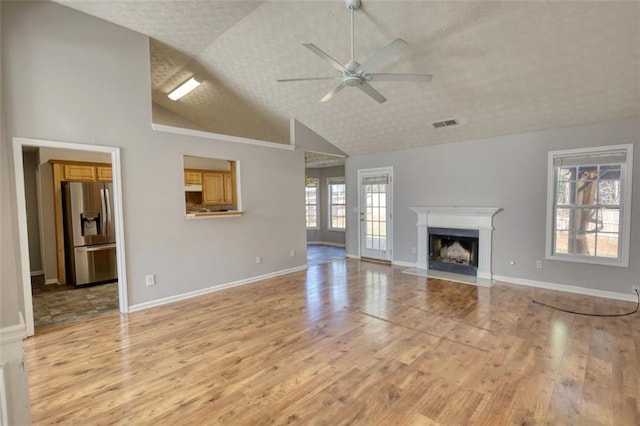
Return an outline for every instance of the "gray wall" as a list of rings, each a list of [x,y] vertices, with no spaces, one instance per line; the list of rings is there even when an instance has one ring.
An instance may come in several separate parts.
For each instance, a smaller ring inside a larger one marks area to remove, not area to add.
[[[151,104],[148,37],[50,2],[2,2],[2,76],[6,132],[1,143],[0,225],[2,232],[2,277],[1,326],[15,324],[22,306],[16,229],[14,177],[11,158],[11,137],[17,136],[122,147],[123,195],[129,303],[133,305],[305,265],[304,183],[304,154],[302,150],[291,151],[157,132],[151,130]],[[185,155],[231,159],[240,161],[243,204],[247,214],[240,218],[184,220],[183,159]],[[157,285],[146,288],[143,276],[155,273]],[[262,256],[263,263],[255,264],[256,255]],[[290,257],[290,249],[295,249],[297,256]]]
[[[408,206],[494,206],[505,209],[494,216],[493,271],[496,275],[630,294],[632,284],[638,284],[640,272],[640,119],[552,130],[428,147],[347,158],[348,216],[347,253],[358,255],[357,213],[351,210],[357,206],[357,169],[393,166],[394,262],[417,262],[411,248],[416,247],[416,216]],[[545,260],[547,157],[548,151],[554,150],[629,143],[634,143],[634,164],[630,267],[626,268]],[[537,259],[543,259],[543,270],[535,269]],[[512,266],[508,263],[512,259],[517,262]]]
[[[319,205],[318,205],[320,220],[320,229],[316,230],[307,230],[307,242],[320,242],[341,245],[345,245],[345,231],[340,231],[330,230],[328,221],[329,211],[328,178],[335,177],[345,177],[345,166],[336,166],[338,167],[314,168],[306,169],[306,175],[310,177],[315,177],[319,179]]]
[[[29,251],[30,269],[31,273],[41,273],[43,270],[41,255],[41,242],[38,210],[39,206],[37,187],[37,178],[38,156],[37,151],[29,151],[23,153],[23,163],[26,207],[29,244]]]

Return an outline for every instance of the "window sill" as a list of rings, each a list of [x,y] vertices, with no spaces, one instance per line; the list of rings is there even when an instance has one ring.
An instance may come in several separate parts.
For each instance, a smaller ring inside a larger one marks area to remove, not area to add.
[[[243,211],[228,211],[224,212],[202,212],[188,213],[184,216],[187,220],[200,219],[210,218],[231,217],[235,217],[244,215],[246,213]]]
[[[566,255],[548,255],[546,256],[546,260],[580,263],[588,264],[605,266],[622,267],[628,268],[629,264],[628,259],[616,259],[596,258],[592,258],[580,256]]]

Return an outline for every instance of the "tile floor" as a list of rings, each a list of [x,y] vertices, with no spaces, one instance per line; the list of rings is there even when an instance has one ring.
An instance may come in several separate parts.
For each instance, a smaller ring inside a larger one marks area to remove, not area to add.
[[[46,327],[68,323],[114,311],[118,311],[118,282],[80,288],[76,288],[72,286],[55,284],[45,285],[43,276],[32,277],[32,291],[34,315],[34,324],[36,330]]]
[[[336,247],[324,245],[310,244],[307,247],[307,264],[310,266],[322,264],[345,259],[345,247]]]

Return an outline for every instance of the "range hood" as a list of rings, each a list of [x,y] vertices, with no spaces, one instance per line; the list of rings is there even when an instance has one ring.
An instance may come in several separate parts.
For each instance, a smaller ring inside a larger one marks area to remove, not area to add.
[[[188,184],[184,187],[185,192],[202,192],[203,188],[202,189],[202,185],[198,184]]]

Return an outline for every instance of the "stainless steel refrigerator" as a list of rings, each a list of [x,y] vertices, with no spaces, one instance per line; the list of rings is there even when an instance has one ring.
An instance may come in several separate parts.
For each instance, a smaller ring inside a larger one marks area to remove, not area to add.
[[[113,192],[111,183],[89,182],[62,182],[62,189],[66,273],[68,283],[79,286],[117,281],[117,271],[115,229],[113,221]]]

